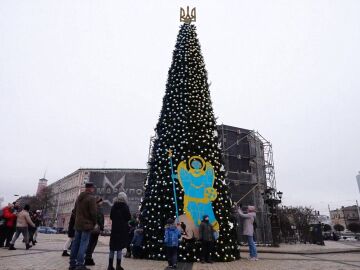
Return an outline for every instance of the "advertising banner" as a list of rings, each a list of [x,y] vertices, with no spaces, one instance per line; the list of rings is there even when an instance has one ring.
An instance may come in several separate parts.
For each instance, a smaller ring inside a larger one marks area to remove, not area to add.
[[[113,203],[119,192],[123,191],[127,194],[129,206],[131,213],[136,213],[139,207],[140,201],[143,196],[144,191],[143,187],[146,176],[146,170],[142,171],[133,171],[126,170],[122,171],[116,171],[112,172],[107,171],[101,172],[90,172],[90,182],[94,183],[96,187],[96,195],[103,198],[103,212],[106,216],[110,214],[111,207]]]

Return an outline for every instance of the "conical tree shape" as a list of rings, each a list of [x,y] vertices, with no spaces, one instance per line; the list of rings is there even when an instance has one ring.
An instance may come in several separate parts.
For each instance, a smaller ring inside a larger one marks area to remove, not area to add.
[[[228,261],[235,260],[239,255],[236,244],[235,231],[231,215],[231,203],[229,190],[225,182],[225,173],[222,161],[215,120],[210,97],[209,86],[205,66],[196,32],[196,26],[189,24],[182,24],[178,36],[171,66],[168,73],[168,79],[160,117],[156,129],[156,135],[149,164],[148,176],[145,185],[145,195],[141,205],[141,222],[144,227],[144,245],[146,257],[152,259],[165,259],[164,234],[164,228],[169,218],[176,219],[176,213],[173,186],[174,179],[179,216],[186,226],[186,235],[179,248],[179,258],[183,261],[199,261],[201,256],[201,245],[196,241],[199,225],[204,214],[209,215],[210,222],[218,233],[213,234],[219,236],[215,243],[213,255],[213,259],[219,261]],[[167,150],[172,149],[172,167]]]

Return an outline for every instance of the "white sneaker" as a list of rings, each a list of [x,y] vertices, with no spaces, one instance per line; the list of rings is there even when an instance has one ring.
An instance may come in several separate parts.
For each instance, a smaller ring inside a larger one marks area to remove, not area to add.
[[[252,257],[248,259],[251,261],[258,261],[258,258],[256,257]]]

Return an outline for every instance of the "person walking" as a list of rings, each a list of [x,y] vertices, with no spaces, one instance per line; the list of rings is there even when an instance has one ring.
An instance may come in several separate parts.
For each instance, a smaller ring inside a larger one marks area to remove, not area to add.
[[[94,251],[97,244],[100,233],[100,232],[104,230],[104,214],[103,214],[101,206],[103,202],[103,200],[100,196],[96,201],[97,205],[97,223],[95,227],[91,232],[89,243],[86,252],[85,261],[85,265],[95,265],[95,263],[92,257],[92,255]]]
[[[32,242],[34,246],[37,242],[38,230],[38,228],[41,224],[42,220],[41,216],[41,212],[40,210],[36,210],[34,217],[34,221],[33,221],[36,227],[35,232],[34,231]]]
[[[97,213],[96,198],[92,195],[95,190],[94,184],[88,181],[85,185],[85,191],[80,194],[77,199],[75,205],[75,234],[71,249],[70,258],[70,265],[69,270],[87,270],[84,264],[85,253],[89,242],[91,232],[94,228],[96,224],[97,220]]]
[[[74,230],[75,222],[75,207],[72,211],[69,222],[68,226],[68,230],[67,235],[68,233],[68,238],[64,246],[62,256],[68,257],[71,255],[69,254],[68,253],[69,248],[70,249],[72,241],[73,241],[75,234],[75,228]]]
[[[124,192],[120,192],[113,205],[111,209],[110,218],[112,222],[112,226],[110,238],[110,243],[109,261],[108,270],[114,270],[113,264],[115,252],[116,254],[116,270],[124,270],[121,266],[122,254],[122,249],[126,248],[128,244],[129,240],[129,227],[128,223],[131,218],[131,216],[127,202],[127,196]]]
[[[255,243],[253,238],[254,234],[254,224],[253,226],[256,216],[256,210],[254,206],[248,206],[247,209],[247,214],[243,213],[242,209],[240,207],[238,210],[239,215],[244,219],[243,224],[243,235],[247,236],[250,257],[249,260],[256,261],[258,260],[257,255],[257,251]]]
[[[199,239],[201,243],[202,251],[201,259],[201,263],[205,263],[205,262],[209,263],[213,263],[211,257],[215,240],[215,231],[209,221],[209,217],[208,215],[204,215],[203,219],[199,227]]]
[[[37,212],[30,212],[29,214],[32,221],[35,225],[35,227],[30,226],[28,227],[29,235],[29,243],[32,243],[33,246],[36,245],[36,234],[37,228],[38,228],[40,224],[40,220],[37,214]]]
[[[181,232],[180,231],[176,226],[173,219],[169,218],[165,227],[164,242],[164,243],[166,247],[166,251],[168,263],[169,268],[177,268],[177,253],[179,244],[179,240],[181,236]]]
[[[29,243],[29,234],[28,227],[30,226],[35,228],[35,224],[32,221],[29,214],[30,208],[31,207],[27,204],[26,204],[21,212],[17,215],[16,230],[16,231],[10,243],[9,250],[15,250],[17,249],[13,246],[21,233],[24,237],[24,241],[26,245],[26,249],[28,249],[32,247]]]
[[[9,248],[11,240],[15,231],[16,225],[16,221],[17,217],[16,212],[18,208],[18,207],[15,201],[13,204],[9,203],[8,206],[4,207],[2,210],[2,217],[4,221],[3,227],[2,228],[2,232],[0,236],[0,247],[4,247],[4,243],[6,248]]]

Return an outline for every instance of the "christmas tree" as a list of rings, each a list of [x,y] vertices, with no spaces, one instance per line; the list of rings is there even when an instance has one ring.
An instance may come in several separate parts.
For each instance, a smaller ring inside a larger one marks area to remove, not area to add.
[[[182,228],[184,235],[179,248],[179,259],[183,261],[199,261],[201,252],[200,244],[198,240],[198,227],[204,214],[208,215],[211,223],[216,231],[217,238],[212,256],[215,261],[229,261],[237,259],[239,255],[236,243],[235,230],[231,215],[231,203],[229,190],[225,181],[225,171],[222,163],[221,150],[216,129],[216,124],[211,102],[207,74],[196,32],[196,27],[189,23],[184,23],[180,28],[167,81],[165,94],[159,120],[155,130],[156,134],[149,163],[148,177],[145,183],[145,195],[141,204],[141,222],[144,227],[144,248],[147,259],[165,259],[165,248],[163,244],[164,234],[164,229],[167,219],[172,218],[182,222]]]

